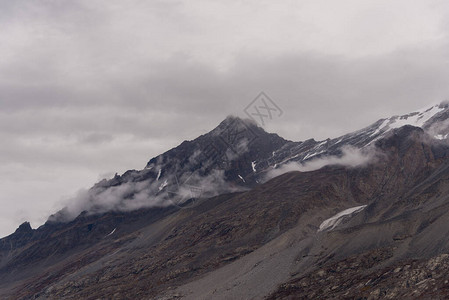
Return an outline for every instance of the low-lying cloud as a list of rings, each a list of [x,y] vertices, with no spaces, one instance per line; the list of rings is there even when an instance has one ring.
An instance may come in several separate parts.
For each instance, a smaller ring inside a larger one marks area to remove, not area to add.
[[[225,170],[219,169],[206,170],[211,165],[207,163],[199,166],[197,157],[202,154],[200,150],[195,150],[192,155],[187,161],[189,162],[181,167],[180,163],[176,162],[177,158],[172,158],[174,166],[170,167],[163,163],[164,155],[159,156],[156,161],[140,171],[131,171],[121,176],[115,175],[113,179],[101,181],[90,189],[79,190],[78,194],[67,201],[64,208],[54,215],[50,216],[49,221],[60,222],[66,222],[72,220],[84,212],[88,214],[99,214],[111,211],[130,211],[142,208],[176,206],[182,206],[187,200],[212,197],[224,193],[240,191],[246,189],[226,181]]]
[[[317,170],[329,165],[336,165],[350,167],[349,168],[363,166],[374,161],[376,157],[376,151],[372,148],[358,149],[350,146],[346,146],[341,148],[341,155],[337,156],[329,156],[318,158],[301,163],[293,161],[282,165],[275,169],[268,171],[264,180],[268,180],[288,172],[294,171],[307,172]]]
[[[232,192],[241,190],[242,189],[226,182],[224,176],[224,171],[214,170],[210,175],[204,176],[200,176],[194,173],[189,175],[185,174],[178,178],[174,175],[164,176],[157,180],[153,179],[137,182],[132,181],[126,182],[116,186],[111,186],[103,187],[98,185],[88,190],[80,190],[77,195],[69,200],[65,208],[49,218],[49,221],[55,221],[62,222],[71,221],[83,212],[87,212],[87,214],[99,214],[111,211],[130,211],[142,208],[159,207],[165,207],[175,205],[180,206],[186,201],[193,198],[208,197],[212,197],[227,192]]]

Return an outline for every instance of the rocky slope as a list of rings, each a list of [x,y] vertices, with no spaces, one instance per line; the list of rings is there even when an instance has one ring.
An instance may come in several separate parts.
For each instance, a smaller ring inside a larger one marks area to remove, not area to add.
[[[0,296],[6,299],[136,299],[240,299],[381,298],[414,297],[445,298],[447,294],[445,275],[448,271],[449,229],[446,225],[449,217],[449,147],[445,140],[448,106],[442,104],[417,113],[381,120],[366,128],[333,140],[296,142],[287,141],[274,134],[268,134],[252,122],[230,117],[209,133],[179,146],[151,160],[143,170],[134,170],[97,184],[89,191],[81,206],[84,211],[68,208],[52,216],[46,224],[34,230],[25,222],[16,232],[0,241]],[[300,165],[323,158],[344,156],[344,146],[356,149],[368,160],[351,167],[333,164],[308,172],[288,172],[267,181],[267,174],[292,162]],[[106,206],[101,202],[107,194],[114,204]],[[146,199],[151,205],[132,205]]]

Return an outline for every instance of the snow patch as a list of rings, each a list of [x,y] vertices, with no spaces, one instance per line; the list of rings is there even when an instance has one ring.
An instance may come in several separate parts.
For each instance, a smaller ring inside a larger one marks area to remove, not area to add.
[[[447,138],[448,136],[448,134],[444,135],[440,134],[438,134],[434,136],[436,139],[443,140]]]
[[[340,143],[341,141],[342,143],[343,138],[341,138],[335,142],[335,145]]]
[[[417,127],[421,127],[430,119],[435,115],[440,112],[444,110],[444,107],[440,107],[437,105],[423,112],[419,112],[412,115],[400,117],[396,117],[392,118],[388,126],[391,129],[395,128],[399,128],[406,125],[411,125]]]
[[[116,228],[114,228],[111,233],[110,233],[106,236],[109,236],[113,234],[116,230]]]
[[[256,172],[256,167],[255,169],[256,163],[256,161],[254,161],[251,163],[253,172]]]
[[[329,141],[326,140],[322,142],[316,146],[315,147],[315,148],[319,148],[324,145]]]
[[[246,182],[242,176],[240,175],[237,176],[240,178],[245,184]]]
[[[168,181],[166,179],[159,187],[159,191],[160,191],[168,185]]]
[[[319,151],[321,152],[311,153],[307,154],[303,159],[304,160],[308,159],[317,155],[324,153],[326,151]]]
[[[159,169],[158,174],[156,180],[157,181],[158,181],[161,175],[162,171],[162,169]]]
[[[384,120],[382,124],[370,135],[372,137],[376,135],[381,132],[381,130],[385,128],[388,124],[390,121],[391,120],[388,119]]]
[[[345,216],[351,216],[363,210],[367,205],[362,205],[364,206],[360,206],[354,207],[344,210],[330,218],[322,222],[319,228],[318,232],[328,230],[332,230],[341,223]]]

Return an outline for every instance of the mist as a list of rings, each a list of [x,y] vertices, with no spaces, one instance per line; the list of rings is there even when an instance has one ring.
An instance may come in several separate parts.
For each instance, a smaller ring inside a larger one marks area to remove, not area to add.
[[[364,166],[375,161],[377,157],[377,151],[372,147],[362,149],[358,149],[350,146],[341,147],[341,156],[330,156],[322,157],[310,160],[303,163],[293,161],[282,165],[279,167],[268,171],[265,177],[265,182],[273,178],[281,175],[285,173],[294,171],[307,172],[317,170],[329,165],[345,166],[351,168]]]
[[[69,222],[84,212],[88,215],[99,214],[111,211],[125,212],[143,208],[177,206],[183,208],[185,201],[193,201],[203,198],[208,198],[225,193],[248,190],[246,188],[226,181],[224,170],[218,169],[206,170],[210,165],[211,161],[203,161],[203,166],[198,168],[199,157],[202,153],[196,149],[188,159],[188,163],[182,166],[177,161],[174,167],[170,168],[163,164],[164,159],[163,155],[157,157],[155,164],[151,164],[141,171],[131,171],[131,175],[124,174],[120,177],[116,174],[114,178],[102,180],[91,188],[78,191],[75,196],[63,201],[64,205],[63,209],[49,217],[48,222]],[[226,151],[227,158],[232,160],[248,150],[247,144],[244,140],[239,143],[238,152],[233,152],[231,158]],[[142,176],[149,179],[141,180]],[[188,172],[192,169],[197,169],[193,172]]]

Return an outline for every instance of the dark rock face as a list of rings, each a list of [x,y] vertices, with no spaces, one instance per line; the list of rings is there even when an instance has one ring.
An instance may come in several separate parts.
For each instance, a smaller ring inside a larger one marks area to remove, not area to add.
[[[302,277],[281,285],[277,291],[267,299],[309,299],[313,298],[362,299],[446,299],[449,292],[448,284],[449,266],[449,259],[448,254],[442,254],[429,259],[411,260],[405,260],[381,269],[375,270],[377,266],[392,258],[392,249],[378,249],[358,255],[352,256],[338,262],[327,265]],[[363,275],[368,270],[374,270],[368,275]]]
[[[200,199],[175,205],[156,206],[129,211],[114,210],[95,214],[84,212],[70,222],[62,222],[56,217],[34,231],[27,222],[23,224],[11,235],[0,240],[0,296],[6,299],[93,299],[101,298],[122,299],[248,299],[296,299],[331,298],[391,299],[396,298],[446,298],[449,244],[449,147],[445,142],[430,135],[428,130],[411,126],[385,130],[386,118],[365,129],[334,140],[291,142],[265,132],[251,122],[230,117],[209,133],[179,146],[149,161],[145,170],[128,172],[97,184],[93,189],[103,190],[134,182],[154,182],[167,180],[172,172],[185,173],[197,172],[204,177],[220,167],[226,181],[247,188],[247,190]],[[354,167],[330,165],[312,172],[289,172],[260,184],[265,172],[276,164],[341,154],[342,144],[358,148],[372,147],[377,153],[370,163]],[[363,206],[362,210],[338,220],[333,228],[319,230],[322,222],[346,209]],[[445,110],[435,107],[437,113],[426,121],[430,127],[444,119]],[[406,117],[418,119],[420,112]],[[396,122],[399,116],[387,121]],[[202,154],[206,158],[194,159]]]
[[[10,239],[1,239],[0,242],[0,249],[16,248],[24,245],[29,241],[33,234],[33,231],[31,227],[29,222],[24,222],[26,223],[21,224],[14,233],[14,234],[10,236]]]
[[[149,168],[162,169],[165,173],[199,171],[201,175],[207,175],[213,170],[218,168],[224,170],[226,180],[245,185],[255,185],[254,179],[250,177],[246,183],[241,180],[238,175],[246,178],[253,173],[252,165],[252,161],[263,161],[272,156],[272,152],[280,148],[289,142],[275,134],[269,134],[250,120],[245,120],[235,117],[228,117],[216,128],[210,132],[192,141],[185,141],[179,146],[161,155],[150,160],[146,167]]]

